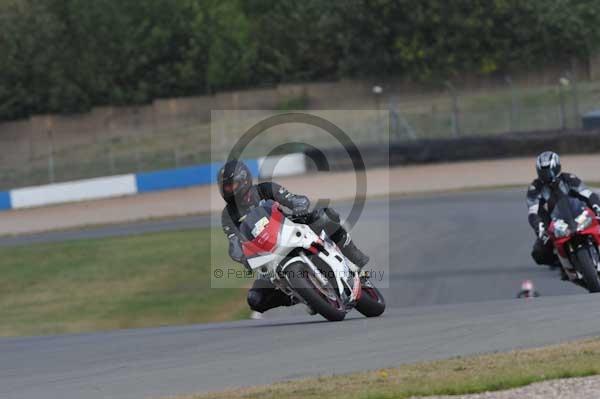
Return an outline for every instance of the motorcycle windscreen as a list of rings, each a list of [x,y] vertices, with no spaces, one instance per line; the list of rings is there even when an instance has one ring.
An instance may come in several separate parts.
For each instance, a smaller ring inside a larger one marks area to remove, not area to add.
[[[246,257],[256,256],[265,253],[270,252],[275,248],[284,217],[283,213],[278,208],[278,204],[273,201],[266,201],[250,211],[246,216],[243,222],[240,226],[240,232],[248,240],[242,243],[243,251]]]
[[[571,229],[576,229],[576,225],[575,218],[583,212],[586,207],[585,203],[577,198],[571,197],[564,194],[557,202],[551,214],[552,220],[556,220],[560,219],[565,221]]]
[[[244,219],[239,228],[240,232],[245,239],[249,241],[253,240],[261,233],[263,228],[267,225],[272,216],[272,212],[274,201],[265,201],[258,206],[250,210],[244,217]]]

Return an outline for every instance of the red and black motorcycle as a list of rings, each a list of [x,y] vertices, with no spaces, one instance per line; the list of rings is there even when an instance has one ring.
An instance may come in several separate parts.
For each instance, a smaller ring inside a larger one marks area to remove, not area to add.
[[[551,214],[552,221],[549,227],[550,238],[561,263],[562,267],[570,281],[585,288],[591,293],[600,292],[600,254],[599,250],[600,240],[600,224],[596,215],[584,202],[576,198],[563,194],[558,198]]]

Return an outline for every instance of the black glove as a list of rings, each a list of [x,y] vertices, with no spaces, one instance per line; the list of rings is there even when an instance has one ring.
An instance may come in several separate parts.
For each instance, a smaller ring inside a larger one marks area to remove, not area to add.
[[[550,237],[545,228],[543,223],[539,223],[538,230],[537,234],[539,239],[545,244],[543,245],[547,244],[547,243],[550,238]]]
[[[592,204],[592,208],[595,213],[597,217],[600,217],[600,205],[594,204],[593,206]]]
[[[308,208],[301,206],[303,207],[296,207],[292,209],[292,215],[295,217],[306,217],[310,213]]]
[[[289,200],[289,204],[292,211],[293,216],[298,217],[303,217],[308,215],[309,213],[310,202],[307,197],[294,195]]]

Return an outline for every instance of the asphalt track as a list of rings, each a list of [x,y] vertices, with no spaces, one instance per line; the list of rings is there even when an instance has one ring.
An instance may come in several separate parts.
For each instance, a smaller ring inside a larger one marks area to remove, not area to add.
[[[522,189],[431,196],[370,201],[355,231],[355,240],[371,255],[374,271],[383,272],[388,311],[380,318],[367,320],[354,313],[343,323],[329,323],[303,315],[301,309],[283,309],[269,313],[267,319],[218,324],[122,331],[68,336],[0,339],[0,398],[144,398],[260,384],[299,377],[333,374],[392,366],[414,361],[549,344],[565,340],[600,335],[600,296],[582,295],[582,290],[558,279],[557,273],[534,265],[528,257],[533,236],[526,221],[526,211]],[[199,217],[84,230],[0,239],[0,246],[197,227],[210,225],[211,217]],[[543,297],[533,300],[514,300],[523,279],[532,279]],[[341,205],[342,214],[349,208]]]

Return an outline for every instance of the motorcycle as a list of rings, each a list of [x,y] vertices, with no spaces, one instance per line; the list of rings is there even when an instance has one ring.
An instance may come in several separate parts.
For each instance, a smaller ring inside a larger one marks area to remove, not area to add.
[[[295,303],[304,303],[329,321],[342,321],[350,310],[354,308],[367,317],[378,317],[385,311],[385,301],[380,292],[366,276],[362,276],[353,268],[334,242],[322,231],[319,235],[299,219],[285,214],[278,202],[267,200],[262,202],[246,214],[240,226],[240,232],[247,239],[242,244],[244,254],[251,269],[262,278],[269,279],[277,288],[291,297]]]
[[[570,281],[586,289],[591,293],[600,292],[600,254],[598,246],[600,245],[600,224],[593,210],[588,207],[585,203],[578,199],[562,194],[558,199],[551,215],[552,220],[549,227],[549,235],[564,271]]]

